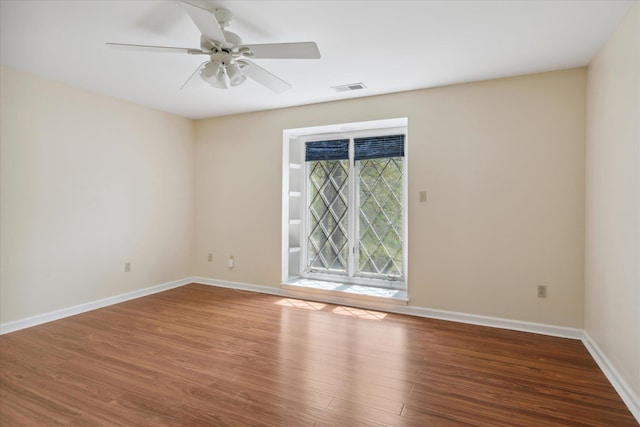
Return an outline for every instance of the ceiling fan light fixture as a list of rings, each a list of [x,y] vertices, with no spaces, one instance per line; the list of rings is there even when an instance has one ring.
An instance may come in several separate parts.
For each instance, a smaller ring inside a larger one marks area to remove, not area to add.
[[[241,84],[246,80],[246,76],[240,71],[239,65],[234,63],[235,64],[230,64],[226,66],[226,73],[229,78],[230,84],[233,88]]]
[[[200,73],[202,79],[213,87],[221,89],[227,89],[230,87],[228,78],[225,72],[224,66],[221,63],[212,61],[205,65],[202,69]]]
[[[211,79],[216,79],[216,77],[219,73],[221,68],[221,64],[216,62],[211,61],[205,64],[200,71],[200,75],[204,80],[208,81]]]

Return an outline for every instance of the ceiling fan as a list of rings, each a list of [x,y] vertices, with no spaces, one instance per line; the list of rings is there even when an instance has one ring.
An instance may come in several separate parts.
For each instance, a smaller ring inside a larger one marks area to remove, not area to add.
[[[229,10],[222,8],[217,8],[212,11],[204,9],[183,1],[183,6],[201,33],[200,49],[115,43],[106,43],[110,47],[143,51],[148,51],[170,53],[183,53],[191,55],[207,55],[211,59],[204,62],[194,71],[180,89],[194,85],[202,80],[216,88],[225,89],[242,84],[248,77],[277,93],[281,93],[291,88],[290,84],[246,58],[295,59],[319,59],[321,55],[315,42],[280,43],[264,44],[243,44],[241,38],[236,34],[224,29],[231,23],[233,15]]]

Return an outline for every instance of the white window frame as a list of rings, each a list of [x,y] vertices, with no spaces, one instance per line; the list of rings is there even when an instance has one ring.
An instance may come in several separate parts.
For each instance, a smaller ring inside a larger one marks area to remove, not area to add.
[[[406,119],[392,119],[390,120],[339,125],[336,132],[336,126],[290,130],[284,132],[283,145],[283,255],[282,278],[284,283],[290,283],[301,278],[349,284],[355,284],[401,290],[407,290],[408,251],[408,132]],[[353,249],[358,250],[359,226],[359,208],[352,208],[359,205],[359,162],[353,162],[353,138],[386,135],[405,134],[405,155],[403,159],[403,276],[396,280],[379,279],[355,274],[357,257]],[[350,139],[349,188],[348,200],[349,206],[348,230],[349,238],[348,262],[349,270],[346,275],[332,274],[305,271],[307,256],[307,236],[309,224],[308,201],[310,190],[308,183],[309,165],[304,161],[305,143],[310,140]],[[298,246],[292,246],[291,227],[298,227]],[[299,213],[299,223],[293,225],[291,204],[300,204],[292,210]],[[297,271],[290,263],[296,252],[298,263]],[[296,170],[297,178],[290,176],[291,170]],[[296,150],[292,150],[292,144],[297,144]],[[296,187],[300,191],[292,191],[292,187]]]

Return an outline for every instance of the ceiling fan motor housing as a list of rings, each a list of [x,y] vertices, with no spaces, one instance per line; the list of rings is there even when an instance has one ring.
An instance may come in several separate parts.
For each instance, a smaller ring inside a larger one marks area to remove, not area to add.
[[[223,29],[229,25],[233,17],[233,16],[232,12],[227,9],[223,8],[217,8],[213,10],[213,13],[216,18],[216,19],[220,25]]]
[[[228,47],[235,48],[241,45],[242,45],[242,39],[236,34],[230,31],[224,30],[223,29],[223,34],[227,43]]]

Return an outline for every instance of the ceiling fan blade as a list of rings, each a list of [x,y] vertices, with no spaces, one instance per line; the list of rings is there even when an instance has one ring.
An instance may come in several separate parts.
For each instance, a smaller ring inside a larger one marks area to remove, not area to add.
[[[238,63],[241,64],[241,69],[242,73],[271,90],[277,93],[281,93],[291,88],[291,85],[273,74],[252,62],[244,60],[239,60]]]
[[[202,69],[209,61],[205,61],[196,68],[196,69],[180,88],[181,92],[183,90],[197,89],[200,88],[206,84],[199,74]]]
[[[214,14],[211,12],[183,1],[182,4],[185,9],[200,31],[205,38],[220,44],[224,47],[227,47],[227,43],[224,36],[221,28]]]
[[[112,48],[133,51],[143,51],[161,53],[175,53],[198,54],[208,54],[198,49],[175,47],[157,46],[145,45],[125,44],[117,43],[106,43],[106,45]]]
[[[241,47],[248,47],[251,53],[249,56],[253,58],[265,59],[269,58],[276,59],[319,59],[321,56],[318,48],[315,42],[299,42],[297,43],[285,43],[263,44],[258,44],[244,45]]]

